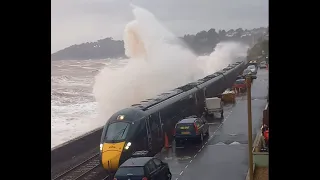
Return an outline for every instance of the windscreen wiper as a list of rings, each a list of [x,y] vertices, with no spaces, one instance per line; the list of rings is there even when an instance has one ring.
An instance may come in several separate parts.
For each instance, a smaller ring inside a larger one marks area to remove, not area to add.
[[[126,126],[126,127],[119,131],[112,139],[112,141],[114,141],[118,139],[119,137],[122,137],[124,133],[128,126]],[[121,135],[122,136],[120,136],[120,135]]]

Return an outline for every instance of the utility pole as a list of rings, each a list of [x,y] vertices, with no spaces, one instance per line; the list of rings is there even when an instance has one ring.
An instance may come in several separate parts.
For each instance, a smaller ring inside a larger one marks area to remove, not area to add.
[[[247,89],[247,96],[248,120],[248,142],[249,160],[249,175],[250,179],[248,180],[253,180],[253,163],[252,146],[253,146],[252,139],[252,119],[251,102],[251,75],[247,75],[246,77]]]

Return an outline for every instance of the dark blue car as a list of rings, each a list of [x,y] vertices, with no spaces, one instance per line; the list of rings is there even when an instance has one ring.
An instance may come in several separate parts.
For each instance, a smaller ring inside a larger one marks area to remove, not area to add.
[[[190,117],[188,118],[183,119],[177,123],[175,127],[174,138],[175,138],[176,146],[178,147],[185,141],[195,140],[198,141],[203,141],[203,139],[204,137],[209,135],[209,126],[204,118]]]

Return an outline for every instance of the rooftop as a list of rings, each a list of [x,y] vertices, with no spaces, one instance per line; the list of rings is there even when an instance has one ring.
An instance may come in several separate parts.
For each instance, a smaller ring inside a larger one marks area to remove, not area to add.
[[[198,118],[191,117],[193,118],[189,118],[183,119],[177,123],[192,123]]]
[[[131,158],[124,162],[121,166],[121,167],[136,166],[143,166],[151,159],[153,158],[151,157],[138,157],[134,158]]]

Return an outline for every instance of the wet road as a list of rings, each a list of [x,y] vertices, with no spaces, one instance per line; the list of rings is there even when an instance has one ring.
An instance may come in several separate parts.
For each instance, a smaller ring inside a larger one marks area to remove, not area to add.
[[[243,180],[245,179],[248,167],[248,153],[247,148],[248,144],[247,121],[247,99],[245,95],[241,97],[238,97],[235,105],[230,105],[225,107],[225,118],[222,120],[210,121],[210,135],[203,143],[186,145],[186,147],[182,149],[175,149],[174,143],[172,148],[159,154],[158,157],[169,164],[172,175],[172,180],[193,180],[197,179],[206,180]],[[264,70],[260,70],[257,75],[258,78],[255,80],[252,86],[252,107],[253,133],[255,138],[256,133],[261,125],[262,121],[263,110],[267,101],[266,98],[268,90],[268,71]]]

